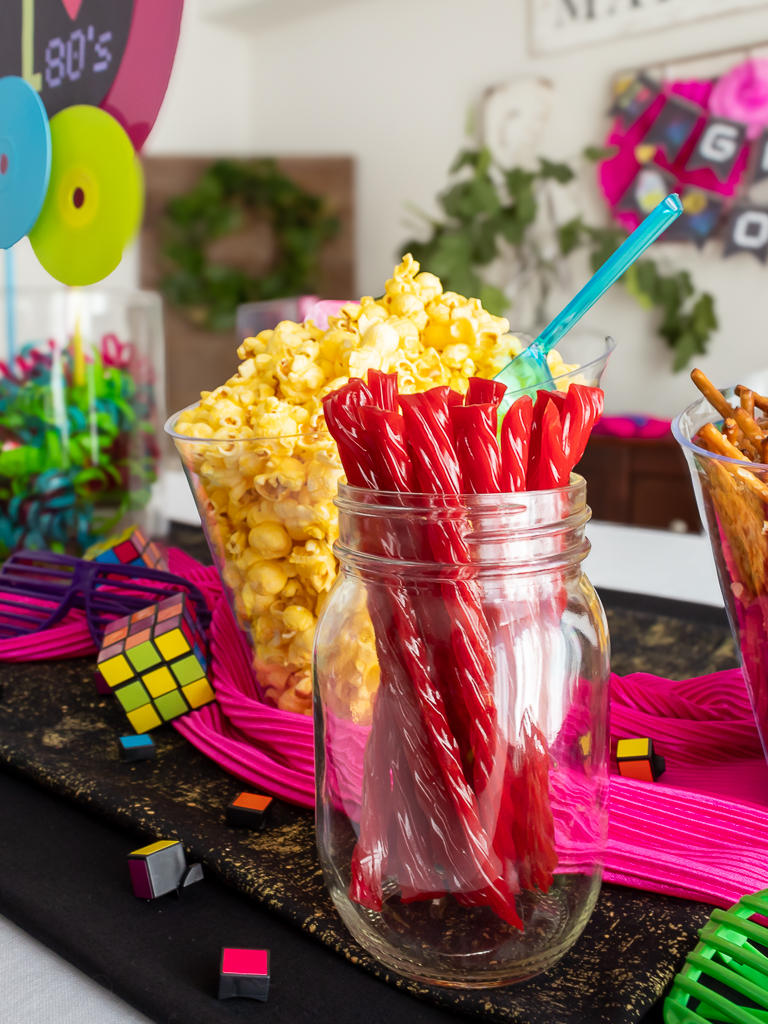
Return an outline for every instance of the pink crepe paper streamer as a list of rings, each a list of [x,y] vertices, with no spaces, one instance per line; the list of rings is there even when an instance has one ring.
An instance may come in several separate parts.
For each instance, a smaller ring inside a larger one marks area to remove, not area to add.
[[[647,416],[603,416],[593,429],[593,435],[611,436],[623,438],[656,439],[671,435],[671,421]]]
[[[747,138],[753,140],[759,137],[764,128],[768,127],[768,61],[763,59],[750,59],[735,67],[716,82],[712,90],[709,102],[709,110],[714,115],[747,125]]]
[[[211,630],[212,680],[218,703],[209,705],[172,722],[176,729],[223,768],[244,781],[273,795],[305,807],[314,807],[314,761],[312,721],[308,717],[271,707],[261,702],[251,663],[251,652],[225,601],[220,600],[215,608]]]
[[[349,300],[320,300],[305,311],[303,318],[304,321],[312,320],[317,327],[324,331],[329,329],[328,317],[338,317],[343,306],[350,304]]]

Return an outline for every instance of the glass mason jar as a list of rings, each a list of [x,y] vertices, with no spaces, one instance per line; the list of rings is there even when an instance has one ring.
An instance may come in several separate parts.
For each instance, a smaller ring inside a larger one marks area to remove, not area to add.
[[[607,832],[609,642],[603,609],[580,564],[590,549],[583,532],[589,517],[584,479],[573,475],[569,487],[551,491],[454,497],[372,492],[340,485],[338,498],[340,538],[335,547],[341,570],[317,623],[314,658],[317,842],[325,879],[339,913],[357,941],[384,965],[419,981],[456,987],[496,987],[531,977],[553,965],[578,940],[599,894]],[[438,535],[466,553],[453,564],[438,564],[430,558],[430,539]]]
[[[768,466],[734,459],[711,453],[696,445],[693,439],[704,424],[722,422],[720,415],[703,396],[677,417],[672,426],[673,434],[683,450],[690,470],[702,520],[709,534],[721,589],[734,640],[741,654],[742,669],[765,755],[768,761],[768,538],[765,525],[768,502]],[[727,401],[738,406],[740,401],[732,387],[721,391]]]
[[[166,531],[158,482],[161,466],[158,432],[164,417],[164,342],[161,303],[157,294],[117,289],[71,289],[59,288],[17,288],[10,294],[0,291],[0,560],[19,548],[45,549],[76,555],[113,532],[136,522],[155,537]]]

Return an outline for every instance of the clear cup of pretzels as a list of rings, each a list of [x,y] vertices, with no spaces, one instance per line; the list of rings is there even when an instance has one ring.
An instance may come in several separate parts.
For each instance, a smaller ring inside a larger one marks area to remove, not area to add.
[[[690,375],[702,396],[677,417],[672,426],[674,436],[681,445],[690,468],[702,518],[711,541],[721,587],[734,638],[741,652],[742,667],[766,758],[768,759],[768,520],[768,397],[749,387],[741,385],[719,391],[698,368]]]

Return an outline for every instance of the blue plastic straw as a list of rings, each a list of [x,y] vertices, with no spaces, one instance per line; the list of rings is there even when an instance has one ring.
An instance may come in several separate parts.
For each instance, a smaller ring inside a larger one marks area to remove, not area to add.
[[[682,202],[677,194],[672,194],[662,201],[594,275],[588,283],[542,332],[536,342],[545,352],[549,352],[564,336],[647,249],[683,212]]]
[[[562,338],[648,248],[684,211],[679,195],[673,194],[664,199],[595,274],[585,286],[548,325],[534,342],[501,370],[495,379],[507,385],[508,393],[499,410],[499,420],[503,416],[517,392],[528,389],[531,394],[541,385],[552,379],[546,359],[547,354]]]
[[[14,256],[12,248],[7,248],[5,252],[5,278],[6,312],[7,358],[8,366],[12,369],[15,361],[16,351],[16,327],[15,304],[15,287]]]

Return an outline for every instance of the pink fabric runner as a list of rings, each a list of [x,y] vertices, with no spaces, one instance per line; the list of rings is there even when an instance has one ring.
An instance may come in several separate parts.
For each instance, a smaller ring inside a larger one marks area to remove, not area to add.
[[[610,776],[610,818],[605,880],[728,907],[744,894],[768,887],[768,772],[741,672],[737,669],[676,683],[644,673],[612,678],[611,744],[624,737],[651,736],[669,768],[656,785]],[[169,552],[170,570],[193,580],[202,589],[214,613],[211,631],[212,675],[218,701],[173,722],[178,731],[217,763],[248,784],[305,807],[314,805],[312,719],[269,707],[260,701],[246,642],[227,605],[216,571],[173,549]],[[43,634],[0,642],[0,662],[95,654],[83,615],[71,613],[63,623]],[[347,803],[352,797],[342,792],[339,797]]]

